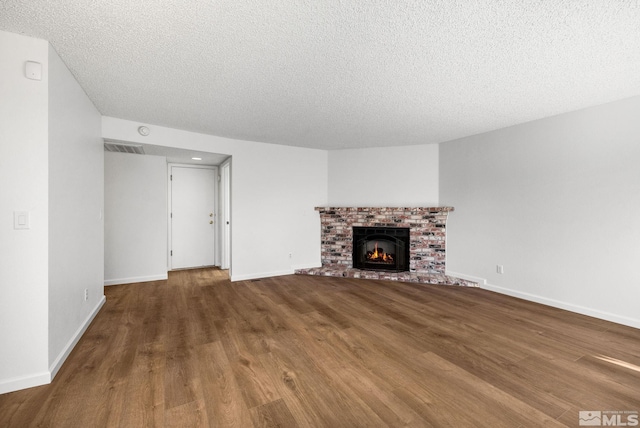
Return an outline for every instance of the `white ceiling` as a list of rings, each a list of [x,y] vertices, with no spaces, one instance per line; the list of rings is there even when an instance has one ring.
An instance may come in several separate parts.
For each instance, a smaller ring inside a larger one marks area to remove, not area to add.
[[[3,0],[0,4],[0,29],[46,39],[51,43],[103,115],[239,139],[327,149],[438,143],[640,94],[640,5],[638,0],[486,0],[468,1],[434,0],[221,0],[155,1],[107,0],[86,2],[58,0]]]

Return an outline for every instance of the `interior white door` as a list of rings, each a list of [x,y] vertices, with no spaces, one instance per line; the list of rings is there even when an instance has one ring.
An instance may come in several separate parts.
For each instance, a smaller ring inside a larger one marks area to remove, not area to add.
[[[216,170],[211,168],[197,168],[185,166],[171,166],[171,265],[171,269],[210,266],[215,265],[215,204]]]

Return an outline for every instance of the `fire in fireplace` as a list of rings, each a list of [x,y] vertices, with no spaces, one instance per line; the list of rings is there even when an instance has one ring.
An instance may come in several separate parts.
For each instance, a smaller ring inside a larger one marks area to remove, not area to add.
[[[378,263],[384,263],[393,264],[394,260],[395,254],[386,253],[383,248],[378,248],[378,243],[376,240],[374,247],[374,251],[367,251],[365,256],[367,261]]]
[[[409,270],[409,228],[379,227],[353,227],[353,267],[360,269],[378,270],[398,272]]]

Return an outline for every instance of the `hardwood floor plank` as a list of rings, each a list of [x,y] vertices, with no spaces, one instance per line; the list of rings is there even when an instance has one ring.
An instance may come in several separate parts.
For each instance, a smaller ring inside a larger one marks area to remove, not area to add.
[[[309,291],[303,286],[293,288],[285,286],[280,282],[272,279],[268,281],[263,279],[265,284],[270,284],[278,293],[283,304],[298,312],[296,313],[302,314],[310,312],[314,310],[313,306],[312,306],[303,299],[303,294]],[[255,285],[259,286],[262,284],[254,283]]]
[[[165,397],[164,404],[166,410],[197,400],[200,396],[200,376],[198,370],[198,360],[194,347],[186,347],[181,349],[168,351],[166,353],[164,376],[164,383]]]
[[[199,359],[199,375],[201,379],[202,394],[206,409],[208,420],[211,426],[244,428],[253,426],[250,412],[244,401],[242,392],[237,383],[221,342],[214,342],[200,346],[197,350]]]
[[[327,304],[321,301],[318,297],[314,296],[309,302],[314,308],[317,313],[321,315],[329,321],[338,328],[341,329],[349,328],[352,325],[347,316],[337,311],[333,308]]]
[[[422,384],[446,403],[456,403],[459,412],[464,412],[467,417],[472,415],[475,422],[481,422],[486,426],[503,426],[507,427],[518,426],[562,426],[555,419],[532,407],[528,404],[497,388],[436,354],[429,352],[421,356],[420,363],[420,371],[429,370],[429,382]]]
[[[239,357],[236,361],[230,363],[232,371],[242,393],[246,405],[251,408],[263,405],[271,402],[280,398],[279,394],[273,388],[269,377],[259,360],[257,360],[257,356],[248,355],[244,355]]]
[[[209,426],[206,413],[204,410],[204,405],[201,400],[197,400],[174,407],[166,411],[165,414],[164,426],[168,428],[201,427]]]
[[[189,314],[189,318],[188,322],[193,339],[190,343],[193,345],[205,344],[219,340],[218,334],[213,321],[210,317],[210,309],[206,306],[208,301],[204,296],[206,295],[206,288],[198,295],[190,296],[188,302],[189,308],[187,312]]]
[[[468,426],[471,421],[477,422],[476,426],[482,422],[478,420],[465,418],[466,412],[458,412],[454,410],[437,408],[428,396],[428,392],[411,384],[412,388],[408,386],[399,388],[393,391],[398,398],[415,412],[424,422],[423,427],[448,427],[455,428]],[[479,426],[485,426],[484,424]]]
[[[555,420],[507,394],[505,394],[467,372],[431,353],[423,354],[423,359],[415,363],[425,375],[419,377],[413,376],[404,380],[402,387],[393,392],[421,415],[430,425],[439,426],[473,427],[478,426],[505,427],[522,426],[561,426]]]
[[[287,406],[281,398],[277,400],[252,409],[253,425],[257,428],[259,427],[270,428],[280,427],[285,428],[295,428],[299,426],[292,415]]]
[[[232,316],[232,309],[228,302],[232,297],[230,290],[233,287],[230,281],[228,279],[215,282],[207,289],[208,303],[208,312],[211,319],[215,321],[228,318]]]
[[[151,427],[162,426],[164,421],[165,399],[164,371],[166,370],[164,345],[161,341],[152,343],[142,343],[138,350],[131,374],[128,377],[127,399],[124,403],[124,407],[120,421],[119,426]]]
[[[640,383],[636,382],[630,387],[617,382],[604,372],[588,369],[582,364],[575,362],[568,362],[561,359],[551,360],[543,360],[531,356],[514,367],[512,373],[516,374],[527,380],[541,390],[550,391],[550,395],[576,406],[584,405],[590,408],[599,403],[606,403],[614,409],[630,405],[636,408],[640,407]],[[594,389],[593,385],[599,385]]]
[[[166,338],[165,336],[167,331],[165,324],[166,303],[167,301],[166,297],[161,295],[155,295],[155,293],[162,293],[165,288],[163,287],[158,287],[154,290],[150,290],[149,292],[152,296],[147,301],[147,309],[143,321],[144,328],[142,334],[142,342],[147,343],[166,343]]]
[[[365,421],[370,419],[373,426],[378,426],[382,423],[391,423],[391,426],[420,426],[419,418],[414,413],[409,416],[410,410],[401,404],[391,393],[392,388],[387,386],[385,382],[366,369],[362,363],[361,354],[354,358],[353,352],[354,347],[352,343],[342,342],[343,348],[349,348],[346,352],[329,340],[313,340],[306,341],[305,350],[309,355],[313,355],[316,370],[320,370],[324,378],[329,379],[334,390],[339,392],[345,401],[356,403],[358,407],[365,413],[355,419]],[[322,333],[312,331],[314,328],[304,327],[304,331],[300,330],[295,332],[296,337],[303,337],[307,335],[311,338],[317,338],[316,332],[321,336],[326,334],[325,339],[329,339],[332,334],[329,329],[324,330],[324,322],[316,325],[323,329]],[[362,350],[362,354],[367,354],[365,349],[355,345],[358,349]],[[302,325],[309,326],[315,324],[305,321]],[[361,385],[368,385],[372,389],[362,389]],[[304,317],[313,317],[314,313],[304,314]],[[336,334],[348,334],[341,329]],[[315,313],[315,317],[324,318],[321,314]],[[374,385],[383,386],[378,391]],[[344,371],[349,367],[354,371]],[[375,382],[371,382],[370,378],[375,378]]]
[[[311,428],[321,426],[340,426],[339,421],[335,415],[321,398],[316,396],[308,391],[304,382],[299,379],[299,376],[295,369],[296,365],[287,359],[282,358],[276,353],[268,353],[257,356],[266,369],[271,379],[272,384],[284,401],[296,422],[299,426]]]
[[[570,403],[560,398],[550,395],[547,390],[538,388],[535,381],[531,382],[523,380],[518,370],[518,363],[505,358],[501,347],[487,348],[484,343],[477,345],[463,341],[453,342],[448,346],[442,346],[433,352],[459,367],[471,373],[505,392],[537,409],[553,418],[559,417],[571,407]],[[518,359],[519,363],[525,359]]]
[[[280,346],[262,359],[272,373],[281,373],[280,378],[274,377],[274,384],[279,390],[285,402],[296,418],[296,404],[302,405],[305,413],[310,413],[315,416],[309,421],[302,421],[299,425],[322,427],[384,426],[384,424],[378,416],[369,409],[357,404],[335,380],[324,371],[311,355],[299,348],[294,337],[289,333],[282,333],[276,343]]]
[[[234,317],[215,321],[215,325],[219,333],[220,340],[226,353],[227,357],[230,362],[235,362],[243,355],[248,355],[259,354],[269,352],[267,341],[258,336],[247,333],[250,329],[243,320],[239,321]]]
[[[396,427],[422,427],[427,426],[426,421],[423,419],[404,402],[397,397],[393,392],[391,388],[386,388],[384,382],[380,382],[373,374],[362,369],[358,369],[348,366],[336,371],[336,375],[340,377],[348,386],[387,426]]]
[[[636,365],[624,360],[616,359],[604,354],[589,354],[579,359],[576,363],[580,370],[585,370],[597,376],[605,375],[607,379],[630,388],[636,388],[640,383],[640,366]]]

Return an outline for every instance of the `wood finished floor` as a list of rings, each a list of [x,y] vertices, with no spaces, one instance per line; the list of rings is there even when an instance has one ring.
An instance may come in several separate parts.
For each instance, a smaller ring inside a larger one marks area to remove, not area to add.
[[[640,411],[640,330],[582,316],[478,289],[310,276],[291,276],[230,283],[223,270],[203,269],[172,272],[167,281],[105,287],[107,302],[51,384],[0,396],[0,427],[264,427],[501,427],[578,426],[579,410]]]

